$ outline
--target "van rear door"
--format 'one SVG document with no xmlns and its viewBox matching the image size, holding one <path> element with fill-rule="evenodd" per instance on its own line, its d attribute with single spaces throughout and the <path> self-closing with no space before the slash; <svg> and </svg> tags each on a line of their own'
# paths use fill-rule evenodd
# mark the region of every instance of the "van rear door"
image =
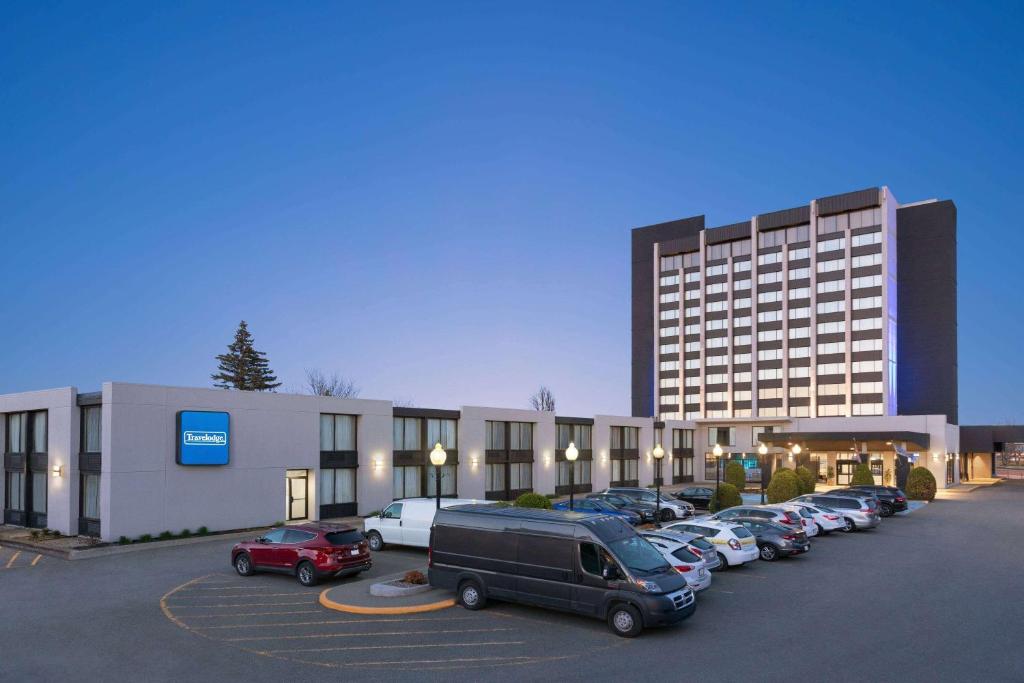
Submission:
<svg viewBox="0 0 1024 683">
<path fill-rule="evenodd" d="M 572 609 L 573 569 L 575 561 L 574 540 L 564 535 L 565 529 L 552 528 L 560 525 L 548 525 L 538 522 L 524 521 L 518 538 L 516 587 L 517 599 L 521 602 L 566 610 Z"/>
</svg>

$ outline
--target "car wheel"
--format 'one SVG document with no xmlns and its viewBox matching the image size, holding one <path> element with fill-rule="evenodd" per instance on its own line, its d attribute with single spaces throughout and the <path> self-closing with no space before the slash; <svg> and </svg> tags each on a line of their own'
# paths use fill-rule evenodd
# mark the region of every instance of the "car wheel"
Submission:
<svg viewBox="0 0 1024 683">
<path fill-rule="evenodd" d="M 248 553 L 242 552 L 237 555 L 234 561 L 234 566 L 238 574 L 242 576 L 252 576 L 255 572 L 251 558 Z"/>
<path fill-rule="evenodd" d="M 643 626 L 641 616 L 638 610 L 631 605 L 623 603 L 614 606 L 610 611 L 608 617 L 608 623 L 612 631 L 617 635 L 621 637 L 636 637 L 641 631 Z"/>
<path fill-rule="evenodd" d="M 479 610 L 485 605 L 486 599 L 481 588 L 477 582 L 473 580 L 467 580 L 460 585 L 459 592 L 459 602 L 465 608 L 471 610 Z"/>
<path fill-rule="evenodd" d="M 718 557 L 720 561 L 720 569 L 724 570 L 728 568 L 729 564 L 727 558 L 723 554 L 716 551 Z"/>
<path fill-rule="evenodd" d="M 661 521 L 666 522 L 675 520 L 676 516 L 673 510 L 669 509 L 663 509 L 661 512 Z"/>
<path fill-rule="evenodd" d="M 824 529 L 820 524 L 816 523 L 816 527 L 817 529 L 818 535 L 824 535 L 827 533 Z"/>
<path fill-rule="evenodd" d="M 310 587 L 316 585 L 317 581 L 317 577 L 315 569 L 311 563 L 307 561 L 303 561 L 298 566 L 296 572 L 296 576 L 298 580 L 303 586 Z"/>
<path fill-rule="evenodd" d="M 887 503 L 882 503 L 880 506 L 880 513 L 882 517 L 891 517 L 895 513 L 893 506 Z"/>
<path fill-rule="evenodd" d="M 842 529 L 845 533 L 849 533 L 856 530 L 856 526 L 850 518 L 844 517 L 844 525 Z"/>
<path fill-rule="evenodd" d="M 367 534 L 368 544 L 370 550 L 376 552 L 380 551 L 385 547 L 381 535 L 376 531 L 372 531 Z"/>
<path fill-rule="evenodd" d="M 763 544 L 759 550 L 761 559 L 767 561 L 773 561 L 778 559 L 778 551 L 776 547 L 770 544 Z"/>
</svg>

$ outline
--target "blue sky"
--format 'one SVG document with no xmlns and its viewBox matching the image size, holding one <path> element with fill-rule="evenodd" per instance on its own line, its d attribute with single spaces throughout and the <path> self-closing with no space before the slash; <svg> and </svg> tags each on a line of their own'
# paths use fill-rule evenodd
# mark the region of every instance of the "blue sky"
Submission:
<svg viewBox="0 0 1024 683">
<path fill-rule="evenodd" d="M 0 342 L 0 393 L 72 384 L 87 392 L 106 379 L 207 386 L 216 361 L 243 317 L 287 388 L 299 388 L 307 366 L 353 377 L 365 397 L 410 400 L 420 406 L 521 405 L 541 382 L 552 386 L 563 414 L 629 413 L 629 229 L 702 212 L 712 226 L 807 202 L 814 197 L 885 183 L 903 203 L 933 197 L 955 199 L 959 210 L 960 422 L 1024 422 L 1021 273 L 1022 92 L 1021 5 L 796 3 L 789 4 L 553 3 L 18 3 L 0 7 L 0 223 L 4 332 Z"/>
</svg>

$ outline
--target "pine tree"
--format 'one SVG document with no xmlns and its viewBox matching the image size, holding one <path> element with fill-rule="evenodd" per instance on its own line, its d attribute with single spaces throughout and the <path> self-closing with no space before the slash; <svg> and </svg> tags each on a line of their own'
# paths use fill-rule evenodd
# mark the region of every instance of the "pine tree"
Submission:
<svg viewBox="0 0 1024 683">
<path fill-rule="evenodd" d="M 273 390 L 281 385 L 269 367 L 268 361 L 264 353 L 256 350 L 253 345 L 253 338 L 247 328 L 247 324 L 244 320 L 239 323 L 234 340 L 228 347 L 228 352 L 217 356 L 219 372 L 211 376 L 217 388 L 259 391 Z"/>
</svg>

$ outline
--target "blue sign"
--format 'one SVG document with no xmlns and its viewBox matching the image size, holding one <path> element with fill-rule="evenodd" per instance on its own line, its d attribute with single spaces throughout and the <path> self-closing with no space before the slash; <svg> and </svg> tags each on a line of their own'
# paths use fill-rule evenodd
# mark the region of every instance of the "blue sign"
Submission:
<svg viewBox="0 0 1024 683">
<path fill-rule="evenodd" d="M 177 453 L 176 460 L 179 465 L 215 466 L 229 464 L 230 441 L 229 414 L 225 412 L 197 411 L 180 411 L 177 415 Z"/>
</svg>

